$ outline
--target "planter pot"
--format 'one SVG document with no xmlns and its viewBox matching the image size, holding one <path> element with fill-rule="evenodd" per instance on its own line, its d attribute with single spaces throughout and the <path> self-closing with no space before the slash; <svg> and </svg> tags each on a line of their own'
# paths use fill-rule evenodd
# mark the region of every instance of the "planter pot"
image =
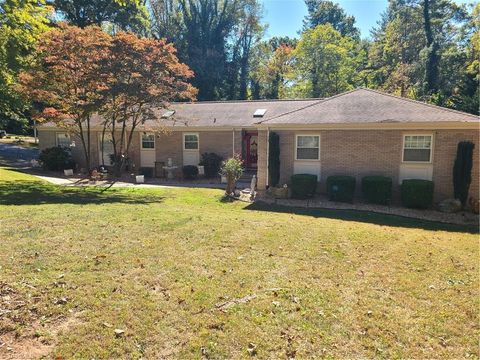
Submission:
<svg viewBox="0 0 480 360">
<path fill-rule="evenodd" d="M 290 197 L 289 194 L 289 188 L 279 187 L 270 187 L 268 190 L 268 194 L 273 197 L 276 198 L 281 199 L 285 199 Z"/>
<path fill-rule="evenodd" d="M 144 183 L 144 175 L 136 175 L 135 178 L 136 183 Z"/>
</svg>

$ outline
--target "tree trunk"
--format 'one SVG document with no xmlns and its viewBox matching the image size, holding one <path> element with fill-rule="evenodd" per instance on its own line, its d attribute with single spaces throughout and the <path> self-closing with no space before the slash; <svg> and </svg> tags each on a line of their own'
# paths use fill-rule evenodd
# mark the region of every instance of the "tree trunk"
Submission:
<svg viewBox="0 0 480 360">
<path fill-rule="evenodd" d="M 423 12 L 424 22 L 424 27 L 426 39 L 426 58 L 425 63 L 424 86 L 424 94 L 427 95 L 437 92 L 438 68 L 439 57 L 438 52 L 439 49 L 438 44 L 435 40 L 433 35 L 430 14 L 430 6 L 431 0 L 424 0 Z"/>
</svg>

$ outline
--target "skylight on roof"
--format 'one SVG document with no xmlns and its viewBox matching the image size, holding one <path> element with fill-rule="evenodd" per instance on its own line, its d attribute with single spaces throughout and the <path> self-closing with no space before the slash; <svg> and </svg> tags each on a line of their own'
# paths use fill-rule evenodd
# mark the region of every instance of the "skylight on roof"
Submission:
<svg viewBox="0 0 480 360">
<path fill-rule="evenodd" d="M 175 114 L 175 110 L 168 110 L 164 113 L 163 113 L 161 117 L 164 118 L 168 118 L 174 115 Z"/>
<path fill-rule="evenodd" d="M 265 114 L 267 110 L 268 109 L 258 109 L 254 112 L 253 117 L 263 117 Z"/>
</svg>

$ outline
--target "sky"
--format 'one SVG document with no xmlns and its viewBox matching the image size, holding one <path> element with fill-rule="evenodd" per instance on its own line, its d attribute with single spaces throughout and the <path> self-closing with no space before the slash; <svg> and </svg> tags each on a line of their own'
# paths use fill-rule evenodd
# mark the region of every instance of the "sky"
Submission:
<svg viewBox="0 0 480 360">
<path fill-rule="evenodd" d="M 293 37 L 298 35 L 298 31 L 302 28 L 303 23 L 303 19 L 307 12 L 304 0 L 263 0 L 264 10 L 264 22 L 268 24 L 267 35 L 268 38 L 275 36 L 288 36 Z M 347 14 L 355 16 L 356 20 L 356 25 L 360 29 L 362 38 L 370 37 L 370 29 L 376 26 L 381 17 L 382 12 L 387 9 L 388 0 L 337 0 L 336 2 L 345 10 Z M 456 0 L 457 3 L 469 3 L 472 1 L 466 0 Z"/>
</svg>

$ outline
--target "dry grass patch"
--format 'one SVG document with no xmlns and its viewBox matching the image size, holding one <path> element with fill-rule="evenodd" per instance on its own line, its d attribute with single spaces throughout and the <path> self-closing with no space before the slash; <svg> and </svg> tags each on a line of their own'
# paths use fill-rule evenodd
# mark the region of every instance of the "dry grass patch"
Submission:
<svg viewBox="0 0 480 360">
<path fill-rule="evenodd" d="M 37 299 L 24 307 L 34 316 L 12 326 L 10 313 L 2 315 L 0 339 L 28 336 L 41 320 L 67 319 L 76 314 L 76 321 L 61 331 L 44 335 L 50 342 L 49 356 L 88 358 L 142 357 L 149 358 L 234 358 L 255 356 L 260 358 L 311 357 L 342 358 L 374 357 L 387 358 L 462 358 L 478 356 L 479 317 L 478 236 L 470 229 L 352 211 L 301 210 L 288 212 L 281 208 L 222 202 L 221 191 L 202 189 L 136 190 L 111 190 L 103 192 L 59 188 L 35 181 L 31 177 L 0 169 L 0 237 L 4 251 L 0 253 L 2 284 L 20 292 L 23 299 Z M 15 183 L 8 182 L 15 175 Z"/>
</svg>

